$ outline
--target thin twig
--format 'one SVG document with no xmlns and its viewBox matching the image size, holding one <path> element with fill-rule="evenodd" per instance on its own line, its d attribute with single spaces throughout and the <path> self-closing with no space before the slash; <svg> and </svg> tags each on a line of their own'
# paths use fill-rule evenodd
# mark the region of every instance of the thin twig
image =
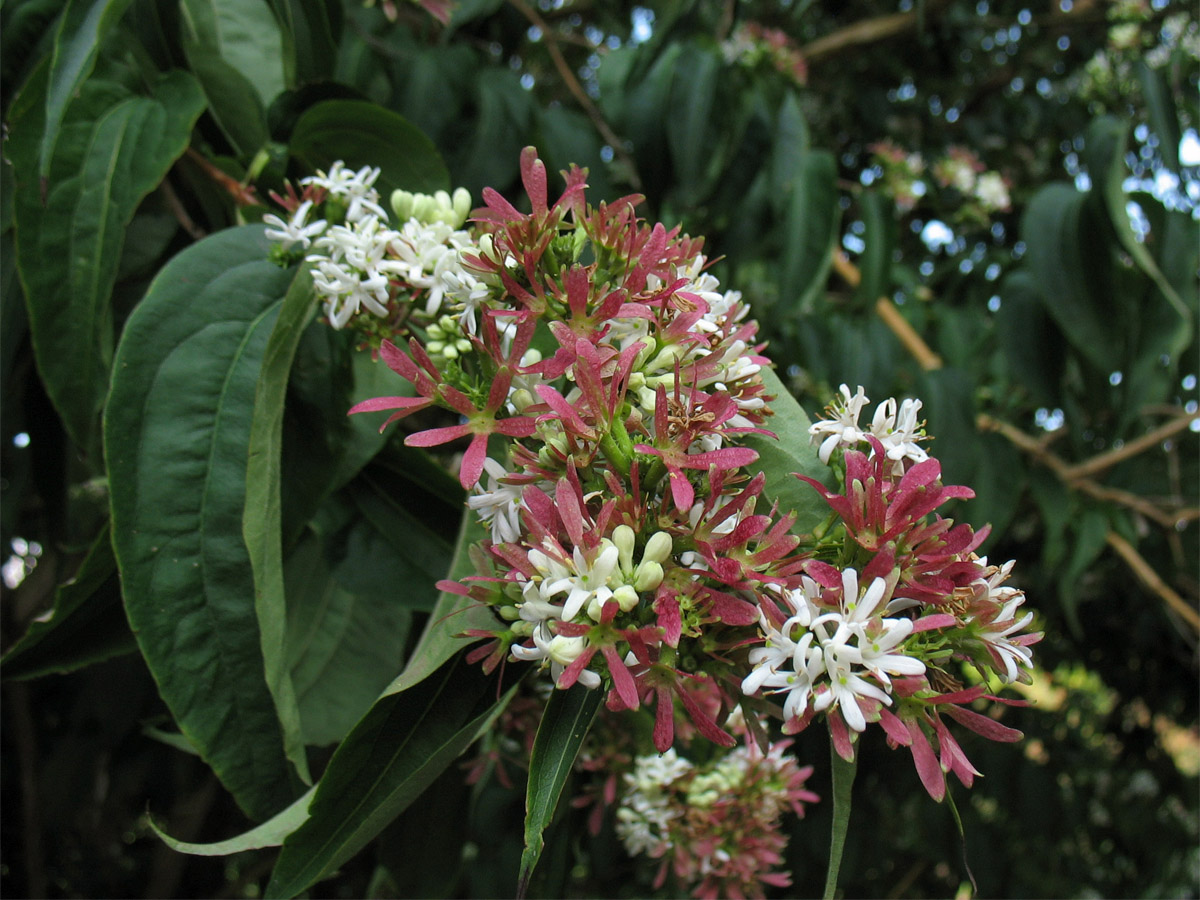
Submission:
<svg viewBox="0 0 1200 900">
<path fill-rule="evenodd" d="M 905 348 L 917 361 L 925 371 L 940 369 L 944 362 L 925 342 L 889 298 L 880 296 L 876 301 L 875 311 Z M 862 278 L 861 272 L 849 259 L 843 251 L 836 251 L 833 257 L 833 266 L 843 280 L 852 288 L 856 288 L 861 284 Z"/>
<path fill-rule="evenodd" d="M 1106 536 L 1106 541 L 1122 558 L 1147 588 L 1159 595 L 1167 604 L 1196 630 L 1200 633 L 1200 614 L 1167 584 L 1162 579 L 1129 542 L 1110 529 Z"/>
<path fill-rule="evenodd" d="M 159 186 L 166 204 L 179 224 L 194 240 L 198 241 L 207 236 L 206 231 L 194 222 L 185 208 L 182 202 L 168 180 L 164 179 Z"/>
<path fill-rule="evenodd" d="M 581 85 L 559 48 L 557 36 L 537 12 L 523 0 L 510 0 L 511 5 L 515 8 L 532 24 L 540 30 L 546 42 L 546 48 L 556 68 L 571 94 L 593 123 L 605 141 L 626 166 L 630 184 L 638 192 L 642 186 L 634 161 L 625 150 L 622 140 L 617 136 Z"/>
<path fill-rule="evenodd" d="M 920 20 L 917 10 L 908 12 L 885 15 L 859 21 L 819 38 L 800 48 L 800 52 L 810 66 L 847 50 L 855 49 L 898 36 L 918 27 Z M 948 4 L 948 0 L 925 3 L 925 15 L 936 12 Z"/>
<path fill-rule="evenodd" d="M 1179 415 L 1174 419 L 1138 438 L 1130 441 L 1121 447 L 1108 451 L 1067 469 L 1066 478 L 1073 478 L 1093 475 L 1143 451 L 1155 447 L 1171 436 L 1185 429 L 1200 418 L 1200 412 L 1189 414 Z"/>
</svg>

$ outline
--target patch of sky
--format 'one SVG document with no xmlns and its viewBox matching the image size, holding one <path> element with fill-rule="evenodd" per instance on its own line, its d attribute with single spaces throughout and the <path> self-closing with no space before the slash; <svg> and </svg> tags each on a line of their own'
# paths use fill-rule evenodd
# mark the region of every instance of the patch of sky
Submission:
<svg viewBox="0 0 1200 900">
<path fill-rule="evenodd" d="M 1194 390 L 1197 386 L 1197 376 L 1194 374 L 1188 374 L 1181 379 L 1181 386 L 1184 390 L 1189 391 Z"/>
<path fill-rule="evenodd" d="M 1055 431 L 1062 427 L 1065 421 L 1065 416 L 1062 409 L 1058 408 L 1053 409 L 1039 408 L 1035 413 L 1034 420 L 1036 425 L 1046 431 L 1050 432 Z"/>
<path fill-rule="evenodd" d="M 1018 12 L 1017 19 L 1018 23 L 1023 26 L 1029 25 L 1032 21 L 1032 14 L 1030 10 L 1025 7 Z"/>
<path fill-rule="evenodd" d="M 987 302 L 987 306 L 988 310 L 994 313 L 998 311 L 1001 307 L 1002 302 L 1000 295 L 992 295 Z"/>
<path fill-rule="evenodd" d="M 964 274 L 967 274 L 973 271 L 975 264 L 971 259 L 967 258 L 962 260 L 959 264 L 959 271 Z"/>
<path fill-rule="evenodd" d="M 523 73 L 520 78 L 520 85 L 526 90 L 532 90 L 535 84 L 535 79 L 533 75 L 529 73 Z"/>
<path fill-rule="evenodd" d="M 866 244 L 861 237 L 849 233 L 843 236 L 842 243 L 845 249 L 855 254 L 860 254 L 865 250 Z"/>
<path fill-rule="evenodd" d="M 1115 371 L 1109 374 L 1108 380 L 1111 386 L 1116 386 L 1120 385 L 1123 379 L 1123 373 L 1120 371 Z"/>
<path fill-rule="evenodd" d="M 635 45 L 644 43 L 650 39 L 653 33 L 653 28 L 655 20 L 655 14 L 652 10 L 645 7 L 636 6 L 631 12 L 631 21 L 632 25 L 630 42 Z"/>
<path fill-rule="evenodd" d="M 990 263 L 985 270 L 985 279 L 989 281 L 995 281 L 1000 275 L 1002 271 L 1002 267 L 997 263 Z"/>
<path fill-rule="evenodd" d="M 946 223 L 936 219 L 928 222 L 921 230 L 921 239 L 930 251 L 936 251 L 953 245 L 955 241 L 955 234 Z"/>
<path fill-rule="evenodd" d="M 921 263 L 918 268 L 920 274 L 924 277 L 929 277 L 934 272 L 934 264 L 930 261 L 926 260 Z"/>
<path fill-rule="evenodd" d="M 1070 48 L 1071 43 L 1070 38 L 1065 35 L 1059 37 L 1056 43 L 1057 49 L 1061 51 L 1065 51 Z"/>
<path fill-rule="evenodd" d="M 20 432 L 13 436 L 12 442 L 15 447 L 20 448 L 25 448 L 29 446 L 31 442 L 29 434 L 25 432 Z"/>
<path fill-rule="evenodd" d="M 945 117 L 948 123 L 956 123 L 960 117 L 960 110 L 955 105 L 946 110 Z"/>
</svg>

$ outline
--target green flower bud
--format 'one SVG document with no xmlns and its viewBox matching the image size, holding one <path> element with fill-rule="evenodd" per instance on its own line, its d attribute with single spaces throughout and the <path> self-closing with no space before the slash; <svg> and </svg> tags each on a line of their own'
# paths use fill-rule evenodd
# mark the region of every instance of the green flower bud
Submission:
<svg viewBox="0 0 1200 900">
<path fill-rule="evenodd" d="M 396 189 L 391 196 L 391 205 L 398 218 L 401 222 L 405 222 L 413 217 L 414 195 L 407 191 Z"/>
<path fill-rule="evenodd" d="M 629 612 L 636 608 L 640 603 L 640 599 L 636 589 L 632 586 L 628 585 L 622 585 L 614 590 L 613 598 L 618 604 L 622 612 Z"/>
<path fill-rule="evenodd" d="M 643 562 L 648 561 L 663 563 L 670 557 L 673 548 L 672 539 L 669 533 L 662 531 L 658 531 L 648 540 L 642 556 Z"/>
<path fill-rule="evenodd" d="M 635 545 L 635 534 L 630 526 L 622 524 L 615 528 L 612 535 L 612 541 L 619 551 L 619 564 L 622 572 L 628 574 L 633 571 L 633 553 Z"/>
<path fill-rule="evenodd" d="M 634 587 L 639 591 L 653 591 L 663 582 L 664 572 L 662 565 L 651 560 L 643 560 L 637 568 L 634 578 Z"/>
</svg>

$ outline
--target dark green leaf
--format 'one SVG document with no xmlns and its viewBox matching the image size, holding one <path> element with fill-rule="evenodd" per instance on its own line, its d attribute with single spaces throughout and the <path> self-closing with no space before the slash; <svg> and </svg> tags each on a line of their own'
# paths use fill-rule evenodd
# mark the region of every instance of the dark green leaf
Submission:
<svg viewBox="0 0 1200 900">
<path fill-rule="evenodd" d="M 1007 370 L 1029 393 L 1035 403 L 1052 408 L 1059 405 L 1060 383 L 1066 358 L 1063 345 L 1064 339 L 1056 324 L 1046 312 L 1032 275 L 1028 270 L 1020 269 L 1009 274 L 1003 282 L 1001 291 L 1002 303 L 996 315 L 996 329 L 1000 347 L 1007 361 Z"/>
<path fill-rule="evenodd" d="M 670 94 L 670 107 L 674 111 L 667 132 L 667 141 L 680 190 L 690 202 L 695 202 L 713 150 L 714 131 L 712 119 L 720 69 L 720 59 L 714 52 L 690 44 L 685 46 L 676 63 Z"/>
<path fill-rule="evenodd" d="M 542 717 L 531 753 L 526 803 L 525 844 L 516 894 L 518 898 L 524 897 L 531 877 L 544 845 L 543 834 L 553 818 L 558 801 L 579 751 L 602 701 L 604 692 L 598 689 L 590 690 L 577 683 L 569 690 L 552 692 Z"/>
<path fill-rule="evenodd" d="M 859 213 L 865 225 L 864 236 L 865 248 L 858 261 L 861 279 L 855 293 L 856 303 L 871 309 L 880 297 L 891 296 L 891 273 L 895 240 L 895 229 L 892 200 L 885 194 L 872 190 L 864 190 L 859 198 Z"/>
<path fill-rule="evenodd" d="M 1159 138 L 1158 149 L 1167 168 L 1176 174 L 1180 171 L 1179 148 L 1181 140 L 1179 118 L 1171 91 L 1162 74 L 1143 59 L 1135 63 L 1135 70 L 1149 116 L 1151 131 Z"/>
<path fill-rule="evenodd" d="M 841 215 L 836 184 L 836 162 L 831 153 L 813 152 L 805 155 L 791 183 L 791 194 L 783 227 L 784 244 L 779 285 L 780 302 L 775 311 L 781 326 L 795 310 L 805 314 L 812 311 L 824 293 L 838 237 L 838 225 Z"/>
<path fill-rule="evenodd" d="M 287 617 L 283 577 L 281 498 L 280 494 L 284 404 L 289 374 L 299 340 L 317 305 L 308 267 L 301 267 L 296 273 L 281 306 L 265 350 L 255 392 L 248 455 L 242 532 L 253 571 L 255 608 L 261 637 L 266 679 L 283 729 L 286 754 L 306 783 L 310 782 L 298 707 L 290 675 L 285 640 Z"/>
<path fill-rule="evenodd" d="M 339 746 L 321 780 L 309 810 L 310 818 L 285 840 L 265 896 L 272 898 L 291 898 L 327 876 L 369 842 L 424 791 L 491 723 L 514 691 L 519 675 L 511 665 L 502 681 L 484 675 L 479 665 L 468 665 L 460 654 L 410 689 L 383 696 Z"/>
<path fill-rule="evenodd" d="M 361 537 L 375 533 L 369 522 L 353 520 L 342 532 L 323 539 L 313 534 L 297 545 L 287 560 L 284 572 L 288 603 L 287 642 L 290 674 L 299 708 L 305 743 L 322 746 L 339 742 L 366 712 L 402 667 L 404 649 L 413 618 L 411 611 L 394 600 L 395 583 L 390 590 L 359 590 L 353 582 L 368 573 L 387 569 L 379 557 L 364 554 Z"/>
<path fill-rule="evenodd" d="M 1110 220 L 1121 245 L 1145 274 L 1149 276 L 1186 327 L 1191 325 L 1191 312 L 1173 286 L 1164 276 L 1144 243 L 1133 231 L 1126 207 L 1128 199 L 1123 186 L 1128 171 L 1124 157 L 1129 128 L 1128 123 L 1112 117 L 1103 117 L 1092 122 L 1086 134 L 1087 159 L 1094 187 Z"/>
<path fill-rule="evenodd" d="M 327 170 L 335 160 L 342 160 L 353 169 L 367 165 L 380 167 L 382 173 L 376 185 L 386 202 L 395 188 L 427 193 L 449 188 L 449 174 L 428 138 L 399 115 L 367 101 L 343 100 L 327 100 L 309 108 L 299 119 L 291 138 L 290 152 L 310 168 Z"/>
<path fill-rule="evenodd" d="M 258 226 L 221 232 L 184 251 L 163 269 L 128 322 L 115 360 L 113 382 L 105 419 L 105 447 L 110 476 L 113 537 L 129 618 L 158 687 L 181 730 L 252 817 L 265 818 L 293 800 L 279 721 L 266 681 L 250 560 L 241 536 L 255 389 L 276 315 L 294 274 L 266 262 L 268 243 Z"/>
<path fill-rule="evenodd" d="M 279 25 L 266 3 L 240 0 L 183 0 L 181 7 L 195 45 L 208 51 L 241 75 L 258 97 L 260 109 L 270 103 L 284 88 L 282 63 L 282 39 Z"/>
<path fill-rule="evenodd" d="M 496 627 L 496 619 L 493 613 L 470 598 L 443 591 L 432 611 L 425 630 L 404 671 L 387 687 L 386 694 L 405 690 L 424 679 L 466 646 L 469 640 L 457 636 L 472 628 L 484 629 Z M 487 531 L 474 514 L 467 513 L 463 517 L 447 579 L 457 581 L 468 575 L 476 574 L 470 548 L 487 536 Z"/>
<path fill-rule="evenodd" d="M 1114 317 L 1110 281 L 1105 276 L 1110 267 L 1108 243 L 1100 223 L 1088 214 L 1087 196 L 1064 184 L 1051 184 L 1038 191 L 1022 216 L 1021 237 L 1028 247 L 1027 264 L 1046 309 L 1055 320 L 1071 345 L 1101 371 L 1107 373 L 1119 368 L 1122 357 L 1122 332 Z"/>
<path fill-rule="evenodd" d="M 795 92 L 789 89 L 778 111 L 773 147 L 770 158 L 769 177 L 772 200 L 778 213 L 785 211 L 789 192 L 798 188 L 798 182 L 810 152 L 810 134 Z"/>
<path fill-rule="evenodd" d="M 827 483 L 831 477 L 830 469 L 821 462 L 809 438 L 810 419 L 771 369 L 764 368 L 762 372 L 767 393 L 776 396 L 771 406 L 775 414 L 767 423 L 778 439 L 756 434 L 746 435 L 745 445 L 759 452 L 759 458 L 752 468 L 759 468 L 765 475 L 764 500 L 778 503 L 780 514 L 794 512 L 798 515 L 792 530 L 798 534 L 811 533 L 829 514 L 829 507 L 822 497 L 808 484 L 795 477 L 792 473 L 800 473 Z"/>
<path fill-rule="evenodd" d="M 27 633 L 8 650 L 0 661 L 0 673 L 7 679 L 25 679 L 52 673 L 65 673 L 137 649 L 123 610 L 109 530 L 106 525 L 94 542 L 73 578 L 56 590 L 53 608 L 48 617 L 40 618 L 31 625 Z"/>
<path fill-rule="evenodd" d="M 153 97 L 133 97 L 114 85 L 89 82 L 71 108 L 53 154 L 53 166 L 45 206 L 41 201 L 36 172 L 36 136 L 42 127 L 43 68 L 20 95 L 12 112 L 13 139 L 8 146 L 15 170 L 17 261 L 28 305 L 35 355 L 47 390 L 74 441 L 86 448 L 108 379 L 113 342 L 110 299 L 127 227 L 143 197 L 159 184 L 172 163 L 186 148 L 193 124 L 205 105 L 196 82 L 184 72 L 173 72 L 155 83 Z"/>
<path fill-rule="evenodd" d="M 102 39 L 121 17 L 131 0 L 67 0 L 55 40 L 46 90 L 44 111 L 45 117 L 37 159 L 37 175 L 41 180 L 49 177 L 60 131 L 69 106 L 94 67 Z"/>
<path fill-rule="evenodd" d="M 158 827 L 151 818 L 150 824 L 157 835 L 169 846 L 178 852 L 202 856 L 224 856 L 246 851 L 278 846 L 308 818 L 308 807 L 316 789 L 314 786 L 289 806 L 267 821 L 233 838 L 210 843 L 193 843 L 177 840 Z"/>
<path fill-rule="evenodd" d="M 343 8 L 339 0 L 268 0 L 281 27 L 284 56 L 285 83 L 291 89 L 307 83 L 329 79 L 336 67 L 343 23 Z"/>
</svg>

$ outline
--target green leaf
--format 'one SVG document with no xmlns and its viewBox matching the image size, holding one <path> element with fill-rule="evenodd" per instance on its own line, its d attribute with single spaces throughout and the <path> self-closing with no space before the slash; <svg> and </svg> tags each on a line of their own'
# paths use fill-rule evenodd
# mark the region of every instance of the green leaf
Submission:
<svg viewBox="0 0 1200 900">
<path fill-rule="evenodd" d="M 1185 325 L 1191 327 L 1192 316 L 1185 302 L 1159 268 L 1143 241 L 1139 240 L 1132 228 L 1126 206 L 1128 199 L 1123 186 L 1127 173 L 1124 157 L 1129 131 L 1129 123 L 1112 117 L 1103 117 L 1093 121 L 1087 130 L 1085 141 L 1089 169 L 1094 185 L 1121 245 L 1145 274 L 1149 276 Z"/>
<path fill-rule="evenodd" d="M 836 161 L 831 153 L 822 151 L 805 154 L 791 185 L 791 194 L 783 227 L 784 244 L 779 285 L 780 303 L 775 310 L 781 327 L 788 328 L 788 317 L 798 311 L 803 314 L 812 312 L 823 295 L 837 242 L 841 212 L 838 202 Z"/>
<path fill-rule="evenodd" d="M 831 741 L 830 752 L 832 775 L 832 791 L 833 809 L 830 851 L 827 869 L 827 875 L 823 895 L 824 900 L 831 900 L 835 897 L 851 810 L 852 790 L 857 768 L 857 758 L 847 761 L 838 754 Z"/>
<path fill-rule="evenodd" d="M 0 658 L 0 673 L 7 679 L 26 679 L 52 673 L 67 673 L 93 663 L 136 650 L 136 645 L 124 613 L 107 522 L 73 577 L 56 590 L 53 607 L 48 616 L 37 619 L 25 634 Z"/>
<path fill-rule="evenodd" d="M 1013 378 L 1027 389 L 1034 403 L 1051 408 L 1059 406 L 1060 387 L 1066 356 L 1061 350 L 1063 338 L 1055 322 L 1051 320 L 1042 302 L 1032 274 L 1028 269 L 1018 269 L 1005 276 L 1001 289 L 1002 303 L 996 315 L 996 333 L 1007 363 L 1007 370 Z"/>
<path fill-rule="evenodd" d="M 1105 277 L 1110 270 L 1108 242 L 1096 219 L 1088 214 L 1087 196 L 1068 184 L 1056 183 L 1044 187 L 1036 193 L 1022 217 L 1021 237 L 1028 247 L 1027 264 L 1045 307 L 1075 349 L 1101 371 L 1107 373 L 1119 368 L 1122 357 L 1122 329 L 1114 324 L 1115 314 L 1111 297 L 1111 280 Z"/>
<path fill-rule="evenodd" d="M 181 9 L 195 41 L 241 75 L 255 93 L 261 106 L 265 107 L 285 88 L 281 62 L 283 49 L 280 26 L 266 3 L 241 0 L 182 0 Z"/>
<path fill-rule="evenodd" d="M 184 43 L 189 67 L 199 81 L 205 94 L 211 115 L 232 146 L 234 154 L 242 161 L 248 161 L 267 143 L 268 135 L 265 110 L 253 85 L 248 79 L 211 49 L 193 40 Z"/>
<path fill-rule="evenodd" d="M 158 827 L 152 818 L 149 822 L 150 826 L 165 843 L 177 852 L 202 856 L 223 856 L 246 851 L 280 846 L 286 838 L 304 823 L 309 817 L 308 808 L 316 788 L 312 787 L 292 804 L 267 821 L 233 838 L 211 843 L 193 843 L 177 840 Z"/>
<path fill-rule="evenodd" d="M 8 146 L 16 177 L 16 226 L 18 266 L 27 301 L 34 349 L 44 384 L 72 439 L 86 450 L 107 382 L 113 342 L 110 300 L 127 228 L 142 198 L 155 188 L 187 145 L 193 124 L 204 108 L 204 98 L 195 81 L 184 72 L 171 72 L 155 83 L 152 97 L 134 97 L 115 85 L 89 81 L 68 112 L 66 125 L 53 149 L 53 166 L 45 205 L 41 200 L 37 176 L 37 134 L 43 129 L 40 101 L 46 83 L 44 67 L 32 80 L 15 103 L 10 122 L 14 135 Z"/>
<path fill-rule="evenodd" d="M 353 856 L 417 798 L 494 720 L 514 691 L 519 676 L 511 665 L 501 681 L 485 676 L 478 665 L 468 665 L 460 654 L 410 689 L 381 697 L 335 752 L 319 784 L 309 810 L 310 818 L 285 840 L 265 896 L 269 898 L 291 898 L 327 876 Z"/>
<path fill-rule="evenodd" d="M 344 529 L 327 537 L 311 534 L 298 544 L 286 562 L 284 574 L 288 601 L 287 640 L 290 676 L 298 703 L 305 743 L 320 746 L 336 743 L 346 736 L 400 669 L 413 617 L 411 610 L 395 602 L 394 590 L 359 591 L 353 581 L 362 579 L 363 569 L 373 573 L 386 568 L 378 558 L 365 554 L 360 535 L 375 533 L 371 523 L 352 518 Z M 348 513 L 353 516 L 353 506 L 343 501 Z"/>
<path fill-rule="evenodd" d="M 284 299 L 266 347 L 256 385 L 249 441 L 242 533 L 253 570 L 255 609 L 261 638 L 266 680 L 283 729 L 285 750 L 303 781 L 310 783 L 299 712 L 289 671 L 285 639 L 287 618 L 283 570 L 281 496 L 280 492 L 284 402 L 291 365 L 301 336 L 315 310 L 317 303 L 309 269 L 303 265 L 296 273 Z"/>
<path fill-rule="evenodd" d="M 380 167 L 381 173 L 376 185 L 386 203 L 395 188 L 427 193 L 449 188 L 449 174 L 430 140 L 401 116 L 368 101 L 346 100 L 327 100 L 311 107 L 302 114 L 294 129 L 289 147 L 291 154 L 309 168 L 327 170 L 335 160 L 342 160 L 353 169 L 367 165 Z"/>
<path fill-rule="evenodd" d="M 58 27 L 51 59 L 44 106 L 44 129 L 40 131 L 41 141 L 37 157 L 37 176 L 44 181 L 50 175 L 53 157 L 67 110 L 82 85 L 93 70 L 103 37 L 120 19 L 131 0 L 68 0 Z"/>
<path fill-rule="evenodd" d="M 340 0 L 268 0 L 281 27 L 283 48 L 284 74 L 287 87 L 294 88 L 307 83 L 325 80 L 332 76 L 337 64 L 343 21 L 343 8 Z"/>
<path fill-rule="evenodd" d="M 891 294 L 891 273 L 895 240 L 895 226 L 892 200 L 881 192 L 867 189 L 859 196 L 859 211 L 865 226 L 864 236 L 865 248 L 859 259 L 859 267 L 862 278 L 855 292 L 855 302 L 872 309 L 877 299 Z"/>
<path fill-rule="evenodd" d="M 812 151 L 808 126 L 802 112 L 796 92 L 789 89 L 780 105 L 775 129 L 774 140 L 769 163 L 769 178 L 772 200 L 777 212 L 783 213 L 791 191 L 797 188 L 797 180 L 804 170 L 806 161 Z"/>
<path fill-rule="evenodd" d="M 271 329 L 294 274 L 266 262 L 269 243 L 258 226 L 221 231 L 184 251 L 164 267 L 128 321 L 116 357 L 104 433 L 111 489 L 113 544 L 121 574 L 128 616 L 159 690 L 183 732 L 251 817 L 265 818 L 293 800 L 280 725 L 266 680 L 250 558 L 241 537 L 255 392 Z"/>
<path fill-rule="evenodd" d="M 525 895 L 534 869 L 541 855 L 544 844 L 543 834 L 553 818 L 558 801 L 579 751 L 603 699 L 604 691 L 588 689 L 577 683 L 570 690 L 552 692 L 542 717 L 531 753 L 526 803 L 525 842 L 516 894 L 519 899 Z"/>
<path fill-rule="evenodd" d="M 385 695 L 405 690 L 426 678 L 462 649 L 471 639 L 456 637 L 468 629 L 477 628 L 483 629 L 496 627 L 496 619 L 493 613 L 470 598 L 442 591 L 430 615 L 428 623 L 405 669 L 386 689 Z M 446 579 L 456 581 L 475 573 L 475 566 L 471 556 L 471 548 L 479 541 L 487 537 L 487 531 L 474 514 L 468 513 L 463 516 L 451 563 Z"/>
<path fill-rule="evenodd" d="M 1179 118 L 1171 91 L 1162 74 L 1153 68 L 1143 59 L 1139 59 L 1134 67 L 1148 114 L 1151 131 L 1159 138 L 1158 149 L 1167 168 L 1174 173 L 1180 172 L 1179 149 L 1181 138 Z"/>
<path fill-rule="evenodd" d="M 800 473 L 826 483 L 830 483 L 831 471 L 819 458 L 809 439 L 810 419 L 772 370 L 764 368 L 762 374 L 767 392 L 777 398 L 770 404 L 774 414 L 766 423 L 779 439 L 757 434 L 746 434 L 745 445 L 760 453 L 756 465 L 765 475 L 764 500 L 778 503 L 780 515 L 795 511 L 797 518 L 792 531 L 798 534 L 810 534 L 829 514 L 829 507 L 819 493 L 808 484 L 795 477 L 792 473 Z"/>
<path fill-rule="evenodd" d="M 689 43 L 681 52 L 675 64 L 670 93 L 670 107 L 673 111 L 671 124 L 667 131 L 667 141 L 680 190 L 691 202 L 695 202 L 710 158 L 713 152 L 713 130 L 712 115 L 721 65 L 719 57 L 713 52 Z"/>
</svg>

